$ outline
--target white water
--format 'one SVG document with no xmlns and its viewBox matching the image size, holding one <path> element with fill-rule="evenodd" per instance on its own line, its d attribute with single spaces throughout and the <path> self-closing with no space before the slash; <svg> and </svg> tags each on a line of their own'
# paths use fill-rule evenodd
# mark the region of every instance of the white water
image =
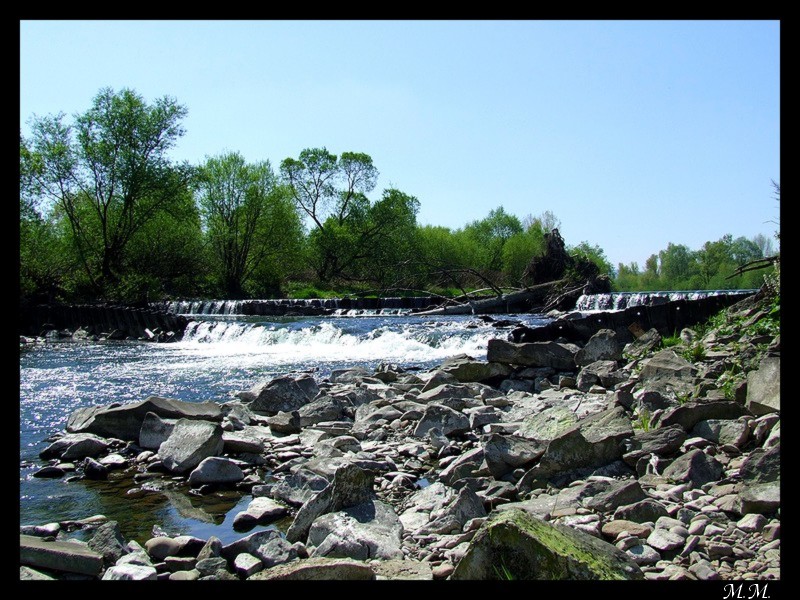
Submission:
<svg viewBox="0 0 800 600">
<path fill-rule="evenodd" d="M 695 291 L 667 291 L 645 292 L 621 292 L 585 295 L 580 296 L 576 304 L 575 310 L 583 312 L 621 310 L 629 307 L 658 304 L 679 300 L 697 300 L 703 298 L 722 295 L 730 295 L 751 294 L 758 290 L 697 290 Z"/>
</svg>

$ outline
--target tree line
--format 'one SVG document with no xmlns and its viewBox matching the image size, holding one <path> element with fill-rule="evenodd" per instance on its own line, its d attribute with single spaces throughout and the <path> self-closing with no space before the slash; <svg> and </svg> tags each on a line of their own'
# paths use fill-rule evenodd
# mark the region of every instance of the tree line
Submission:
<svg viewBox="0 0 800 600">
<path fill-rule="evenodd" d="M 305 297 L 346 293 L 454 295 L 481 288 L 493 290 L 530 284 L 522 277 L 530 260 L 545 251 L 545 234 L 561 226 L 552 211 L 520 219 L 497 206 L 485 217 L 457 229 L 418 224 L 419 199 L 392 186 L 374 195 L 379 173 L 370 155 L 360 152 L 331 153 L 325 148 L 310 148 L 282 161 L 276 170 L 268 160 L 249 162 L 238 152 L 226 151 L 195 165 L 173 161 L 168 153 L 185 133 L 182 123 L 188 110 L 168 95 L 148 104 L 135 90 L 105 88 L 96 95 L 87 111 L 70 119 L 63 113 L 32 118 L 30 138 L 20 137 L 20 299 L 28 302 L 106 300 L 139 303 L 173 297 Z M 772 252 L 771 241 L 759 235 L 752 240 L 727 236 L 695 252 L 676 244 L 649 258 L 642 270 L 634 263 L 613 268 L 601 248 L 585 241 L 567 248 L 570 254 L 590 259 L 620 290 L 757 287 L 758 273 L 746 273 L 732 280 L 723 279 L 739 265 Z"/>
</svg>

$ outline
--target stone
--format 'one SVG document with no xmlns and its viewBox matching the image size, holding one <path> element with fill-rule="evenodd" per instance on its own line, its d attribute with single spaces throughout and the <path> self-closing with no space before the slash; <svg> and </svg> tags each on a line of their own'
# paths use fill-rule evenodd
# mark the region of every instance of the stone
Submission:
<svg viewBox="0 0 800 600">
<path fill-rule="evenodd" d="M 97 461 L 104 466 L 110 469 L 120 469 L 124 468 L 128 465 L 128 461 L 121 454 L 115 453 L 104 456 Z"/>
<path fill-rule="evenodd" d="M 414 430 L 413 435 L 418 438 L 425 438 L 430 430 L 434 428 L 438 429 L 446 436 L 454 435 L 468 431 L 470 427 L 469 418 L 463 414 L 445 406 L 438 404 L 429 404 L 425 409 L 422 417 Z"/>
<path fill-rule="evenodd" d="M 190 581 L 196 580 L 200 578 L 200 572 L 196 569 L 190 569 L 192 570 L 179 571 L 171 573 L 168 578 L 171 581 L 181 581 L 185 580 Z"/>
<path fill-rule="evenodd" d="M 239 393 L 238 397 L 245 402 L 249 402 L 249 409 L 255 413 L 275 415 L 279 412 L 292 412 L 311 402 L 319 392 L 319 388 L 313 378 L 309 377 L 295 379 L 287 376 L 260 382 L 248 391 Z"/>
<path fill-rule="evenodd" d="M 285 516 L 288 512 L 288 508 L 280 504 L 269 498 L 261 497 L 252 500 L 245 511 L 240 512 L 235 515 L 233 523 L 234 530 L 247 530 L 259 524 L 268 524 Z"/>
<path fill-rule="evenodd" d="M 200 575 L 201 576 L 207 576 L 212 575 L 218 571 L 227 569 L 228 562 L 225 558 L 219 557 L 209 557 L 197 561 L 195 569 L 196 568 Z"/>
<path fill-rule="evenodd" d="M 473 382 L 480 382 L 504 378 L 510 375 L 512 370 L 506 365 L 494 362 L 477 361 L 465 355 L 459 355 L 445 360 L 439 368 L 443 372 L 452 376 L 458 381 L 462 383 Z"/>
<path fill-rule="evenodd" d="M 273 498 L 294 506 L 300 506 L 312 498 L 329 484 L 328 478 L 306 468 L 301 467 L 273 485 L 271 492 Z"/>
<path fill-rule="evenodd" d="M 70 573 L 94 576 L 99 575 L 103 567 L 103 555 L 79 543 L 55 541 L 45 541 L 39 537 L 20 534 L 20 564 L 26 566 Z"/>
<path fill-rule="evenodd" d="M 244 474 L 242 470 L 233 460 L 221 457 L 212 456 L 202 460 L 196 468 L 192 470 L 189 476 L 189 484 L 193 487 L 198 487 L 205 484 L 232 484 L 240 482 L 244 479 Z"/>
<path fill-rule="evenodd" d="M 157 572 L 155 567 L 130 564 L 114 566 L 106 570 L 101 580 L 121 580 L 142 581 L 149 580 L 153 581 L 157 579 Z"/>
<path fill-rule="evenodd" d="M 46 466 L 33 473 L 33 477 L 40 478 L 59 478 L 65 475 L 65 470 L 56 466 Z"/>
<path fill-rule="evenodd" d="M 498 479 L 511 472 L 518 467 L 523 467 L 538 459 L 545 453 L 546 442 L 528 439 L 514 435 L 507 435 L 491 434 L 484 444 L 484 458 L 491 474 Z"/>
<path fill-rule="evenodd" d="M 323 556 L 334 558 L 349 558 L 364 560 L 375 558 L 382 559 L 399 559 L 404 556 L 401 550 L 403 527 L 392 507 L 376 499 L 335 512 L 325 514 L 315 519 L 309 530 L 307 545 L 314 548 L 310 553 L 312 557 Z"/>
<path fill-rule="evenodd" d="M 519 510 L 509 510 L 490 517 L 477 533 L 451 576 L 455 580 L 494 580 L 510 578 L 522 580 L 539 579 L 549 580 L 576 579 L 606 580 L 611 579 L 643 579 L 643 574 L 634 562 L 613 546 L 586 533 L 560 525 L 547 523 Z"/>
<path fill-rule="evenodd" d="M 162 561 L 169 556 L 175 556 L 182 552 L 186 545 L 186 536 L 180 536 L 175 538 L 164 536 L 158 536 L 148 540 L 145 544 L 145 549 L 150 556 L 157 561 Z"/>
<path fill-rule="evenodd" d="M 630 547 L 625 550 L 626 555 L 630 557 L 637 565 L 652 565 L 661 560 L 661 556 L 658 551 L 648 545 L 638 544 Z"/>
<path fill-rule="evenodd" d="M 652 498 L 648 498 L 632 504 L 621 506 L 614 512 L 613 518 L 632 521 L 638 523 L 655 522 L 658 518 L 669 514 L 665 506 Z"/>
<path fill-rule="evenodd" d="M 662 428 L 677 424 L 688 432 L 699 422 L 711 419 L 736 419 L 746 414 L 746 409 L 740 403 L 733 401 L 701 401 L 697 402 L 688 402 L 684 404 L 664 411 L 658 419 L 650 425 Z"/>
<path fill-rule="evenodd" d="M 434 573 L 429 563 L 415 560 L 377 560 L 370 563 L 377 578 L 385 580 L 425 580 L 429 581 L 434 579 Z"/>
<path fill-rule="evenodd" d="M 690 433 L 694 436 L 698 436 L 720 445 L 730 444 L 740 448 L 747 442 L 749 435 L 749 426 L 747 421 L 741 419 L 737 420 L 733 420 L 709 419 L 696 424 Z"/>
<path fill-rule="evenodd" d="M 739 470 L 739 474 L 743 481 L 748 484 L 763 483 L 780 480 L 780 446 L 776 446 L 766 450 L 762 449 L 753 450 L 750 454 L 743 462 Z"/>
<path fill-rule="evenodd" d="M 685 538 L 677 534 L 665 529 L 657 528 L 647 537 L 647 545 L 660 552 L 663 552 L 683 547 Z"/>
<path fill-rule="evenodd" d="M 313 581 L 320 580 L 324 581 L 339 580 L 375 580 L 375 573 L 369 565 L 360 561 L 315 557 L 277 566 L 260 572 L 248 578 L 248 580 L 272 580 Z"/>
<path fill-rule="evenodd" d="M 576 353 L 575 358 L 576 365 L 585 366 L 597 361 L 619 361 L 622 357 L 622 346 L 618 343 L 615 331 L 608 329 L 601 329 L 589 339 L 583 348 Z"/>
<path fill-rule="evenodd" d="M 611 388 L 627 379 L 627 373 L 618 370 L 616 362 L 612 361 L 596 361 L 584 367 L 578 375 L 576 382 L 576 386 L 579 391 L 589 392 L 595 385 L 599 384 L 607 388 Z"/>
<path fill-rule="evenodd" d="M 198 562 L 207 558 L 214 558 L 219 557 L 223 545 L 220 539 L 215 536 L 210 536 L 197 555 Z"/>
<path fill-rule="evenodd" d="M 399 518 L 404 530 L 414 533 L 435 533 L 444 522 L 453 521 L 457 524 L 459 532 L 472 519 L 484 517 L 486 512 L 480 499 L 473 491 L 465 487 L 458 491 L 440 482 L 436 482 L 412 494 L 406 502 L 407 508 L 400 514 Z"/>
<path fill-rule="evenodd" d="M 776 511 L 780 506 L 780 481 L 770 481 L 772 482 L 759 483 L 747 486 L 738 494 L 741 501 L 741 513 L 744 515 L 752 513 L 770 514 Z"/>
<path fill-rule="evenodd" d="M 554 406 L 539 413 L 524 418 L 521 425 L 515 434 L 519 436 L 530 439 L 545 441 L 549 441 L 559 436 L 572 427 L 578 421 L 577 417 L 573 411 L 561 406 Z"/>
<path fill-rule="evenodd" d="M 31 567 L 21 566 L 20 569 L 20 575 L 19 579 L 22 581 L 41 580 L 47 580 L 52 581 L 56 579 L 35 569 L 29 568 Z"/>
<path fill-rule="evenodd" d="M 667 457 L 678 451 L 688 436 L 680 425 L 673 425 L 637 434 L 626 443 L 627 452 L 623 456 L 623 460 L 633 467 L 639 459 L 650 454 Z"/>
<path fill-rule="evenodd" d="M 439 472 L 439 479 L 443 482 L 452 485 L 457 481 L 466 478 L 475 476 L 480 472 L 481 466 L 484 462 L 484 452 L 482 446 L 468 451 L 459 456 Z"/>
<path fill-rule="evenodd" d="M 219 404 L 215 402 L 189 402 L 152 396 L 143 401 L 110 407 L 106 406 L 97 406 L 77 409 L 69 417 L 66 430 L 70 433 L 93 433 L 102 437 L 111 437 L 131 441 L 138 441 L 142 424 L 147 414 L 151 412 L 164 419 L 195 419 L 217 421 L 222 420 L 222 412 Z"/>
<path fill-rule="evenodd" d="M 235 571 L 240 575 L 244 577 L 248 577 L 264 569 L 264 565 L 260 559 L 248 553 L 240 553 L 235 557 L 233 566 Z"/>
<path fill-rule="evenodd" d="M 771 522 L 763 528 L 762 533 L 763 538 L 768 541 L 772 541 L 780 539 L 780 522 Z"/>
<path fill-rule="evenodd" d="M 330 396 L 322 396 L 299 408 L 297 412 L 300 418 L 300 426 L 305 427 L 327 421 L 336 421 L 342 419 L 345 415 L 346 404 L 341 399 Z"/>
<path fill-rule="evenodd" d="M 643 367 L 640 373 L 640 380 L 645 381 L 656 379 L 687 379 L 693 377 L 696 372 L 696 368 L 684 358 L 678 355 L 671 349 L 667 348 L 655 353 L 652 357 L 643 362 Z"/>
<path fill-rule="evenodd" d="M 649 354 L 653 350 L 661 344 L 662 338 L 656 328 L 652 328 L 646 332 L 632 332 L 635 338 L 634 341 L 626 345 L 623 350 L 623 354 L 632 358 L 641 358 Z"/>
<path fill-rule="evenodd" d="M 161 446 L 159 450 L 159 456 L 167 469 L 174 473 L 184 473 L 190 471 L 199 465 L 204 459 L 221 454 L 223 447 L 222 430 L 219 424 L 206 421 L 181 419 L 176 422 L 174 429 L 168 438 Z"/>
<path fill-rule="evenodd" d="M 330 512 L 337 512 L 344 508 L 361 504 L 372 499 L 376 496 L 373 489 L 374 477 L 354 464 L 346 464 L 337 468 L 329 485 L 324 488 L 305 503 L 301 507 L 296 516 L 286 535 L 289 542 L 304 541 L 313 522 L 319 517 Z"/>
<path fill-rule="evenodd" d="M 700 450 L 691 450 L 673 461 L 663 472 L 664 477 L 677 481 L 691 481 L 695 487 L 699 487 L 707 483 L 717 481 L 722 477 L 723 467 L 716 459 Z"/>
<path fill-rule="evenodd" d="M 751 413 L 757 416 L 780 411 L 780 357 L 765 357 L 761 362 L 758 369 L 748 373 L 747 384 L 747 395 L 746 406 Z"/>
<path fill-rule="evenodd" d="M 286 434 L 299 433 L 302 428 L 302 424 L 299 410 L 288 412 L 282 411 L 273 416 L 267 417 L 266 422 L 273 433 L 282 433 Z"/>
<path fill-rule="evenodd" d="M 608 513 L 613 511 L 621 505 L 628 505 L 646 498 L 645 494 L 637 480 L 633 479 L 627 480 L 614 480 L 608 483 L 607 487 L 583 501 L 583 505 L 587 508 L 602 513 Z"/>
<path fill-rule="evenodd" d="M 644 525 L 640 523 L 622 519 L 615 519 L 604 524 L 601 530 L 603 535 L 608 538 L 614 540 L 618 538 L 621 533 L 626 532 L 630 535 L 639 538 L 645 538 L 652 533 L 653 528 L 648 525 Z"/>
<path fill-rule="evenodd" d="M 113 564 L 127 552 L 125 545 L 126 543 L 120 532 L 119 525 L 116 521 L 109 521 L 96 528 L 88 542 L 88 547 L 93 550 L 103 555 L 105 565 Z"/>
<path fill-rule="evenodd" d="M 268 427 L 247 425 L 241 430 L 230 432 L 224 430 L 222 435 L 224 452 L 236 454 L 241 453 L 247 453 L 260 454 L 264 452 L 265 444 L 275 438 Z"/>
<path fill-rule="evenodd" d="M 145 415 L 140 430 L 138 442 L 140 447 L 152 450 L 157 451 L 161 444 L 168 438 L 175 426 L 176 420 L 172 419 L 163 419 L 154 413 L 150 412 Z"/>
<path fill-rule="evenodd" d="M 95 435 L 87 433 L 80 433 L 76 434 L 65 434 L 39 453 L 40 458 L 47 460 L 55 458 L 59 458 L 63 461 L 79 460 L 88 457 L 95 457 L 101 454 L 107 450 L 109 445 L 107 441 Z"/>
<path fill-rule="evenodd" d="M 104 480 L 108 478 L 109 469 L 108 468 L 92 458 L 86 457 L 83 464 L 84 478 L 92 480 Z"/>
<path fill-rule="evenodd" d="M 542 367 L 550 367 L 560 370 L 572 370 L 576 367 L 574 359 L 577 349 L 573 346 L 551 342 L 514 343 L 499 339 L 489 339 L 487 347 L 487 361 L 497 363 L 525 366 Z"/>
<path fill-rule="evenodd" d="M 708 561 L 704 560 L 700 560 L 689 566 L 689 572 L 693 574 L 697 579 L 705 581 L 712 580 L 720 580 L 721 578 L 720 574 L 716 571 Z"/>
</svg>

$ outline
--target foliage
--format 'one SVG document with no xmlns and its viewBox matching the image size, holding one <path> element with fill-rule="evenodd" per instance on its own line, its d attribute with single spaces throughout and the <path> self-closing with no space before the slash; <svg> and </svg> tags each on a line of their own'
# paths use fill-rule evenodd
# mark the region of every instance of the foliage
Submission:
<svg viewBox="0 0 800 600">
<path fill-rule="evenodd" d="M 634 421 L 633 426 L 634 428 L 642 430 L 644 432 L 649 432 L 651 428 L 651 416 L 650 412 L 646 409 L 642 409 L 638 412 L 637 419 Z"/>
<path fill-rule="evenodd" d="M 662 337 L 661 343 L 663 348 L 667 348 L 671 347 L 676 346 L 682 343 L 682 339 L 677 335 L 672 335 L 674 336 Z"/>
</svg>

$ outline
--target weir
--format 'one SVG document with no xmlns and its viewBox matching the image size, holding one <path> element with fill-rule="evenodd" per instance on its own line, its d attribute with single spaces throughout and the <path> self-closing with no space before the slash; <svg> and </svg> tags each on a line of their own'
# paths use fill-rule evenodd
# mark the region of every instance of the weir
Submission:
<svg viewBox="0 0 800 600">
<path fill-rule="evenodd" d="M 724 296 L 739 296 L 743 297 L 757 293 L 757 289 L 745 289 L 741 290 L 701 290 L 677 291 L 618 292 L 584 295 L 579 297 L 576 303 L 575 310 L 583 312 L 596 311 L 610 311 L 623 310 L 629 307 L 658 305 L 676 301 L 693 301 L 711 297 Z"/>
<path fill-rule="evenodd" d="M 421 310 L 438 305 L 440 299 L 430 296 L 420 297 L 391 297 L 304 299 L 262 299 L 240 300 L 181 300 L 151 303 L 149 307 L 174 314 L 187 315 L 222 315 L 275 316 L 298 315 L 305 316 L 347 314 L 347 311 L 395 312 L 403 310 Z"/>
</svg>

